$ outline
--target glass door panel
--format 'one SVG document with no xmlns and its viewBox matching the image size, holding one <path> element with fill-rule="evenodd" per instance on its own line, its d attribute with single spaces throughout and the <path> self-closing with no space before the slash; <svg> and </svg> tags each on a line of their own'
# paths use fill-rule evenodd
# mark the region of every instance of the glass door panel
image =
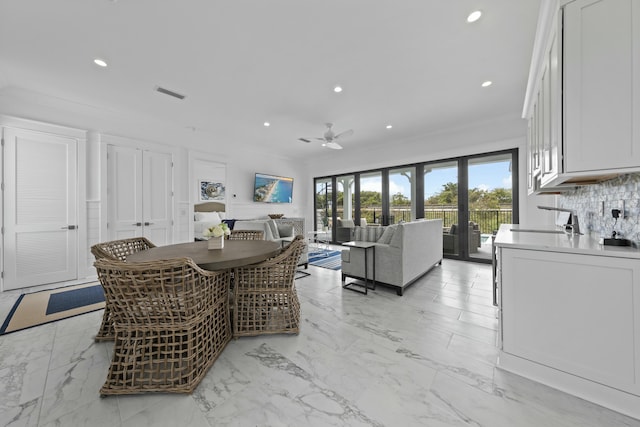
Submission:
<svg viewBox="0 0 640 427">
<path fill-rule="evenodd" d="M 389 171 L 388 199 L 389 197 L 389 218 L 388 223 L 393 224 L 401 222 L 407 222 L 415 219 L 415 193 L 416 189 L 415 180 L 415 167 L 405 167 L 407 168 L 393 169 Z"/>
<path fill-rule="evenodd" d="M 331 241 L 332 231 L 332 220 L 333 214 L 332 197 L 333 193 L 331 177 L 324 179 L 315 179 L 315 219 L 314 230 L 316 233 L 311 240 L 318 241 L 318 240 L 327 241 Z"/>
<path fill-rule="evenodd" d="M 492 248 L 492 233 L 498 229 L 502 223 L 508 224 L 513 223 L 512 153 L 504 153 L 495 155 L 471 158 L 468 162 L 469 250 L 469 257 L 490 260 Z"/>
<path fill-rule="evenodd" d="M 383 224 L 382 199 L 382 172 L 378 171 L 378 172 L 360 174 L 360 218 L 365 218 L 368 224 Z"/>
<path fill-rule="evenodd" d="M 444 254 L 453 255 L 459 255 L 458 211 L 458 161 L 424 164 L 424 219 L 443 219 L 443 250 Z"/>
<path fill-rule="evenodd" d="M 336 228 L 336 241 L 343 242 L 352 240 L 351 236 L 352 228 L 353 228 L 349 221 L 354 221 L 354 227 L 355 225 L 355 179 L 354 175 L 345 175 L 336 177 L 337 196 L 336 199 L 336 217 L 337 221 Z M 343 225 L 343 221 L 348 222 Z"/>
</svg>

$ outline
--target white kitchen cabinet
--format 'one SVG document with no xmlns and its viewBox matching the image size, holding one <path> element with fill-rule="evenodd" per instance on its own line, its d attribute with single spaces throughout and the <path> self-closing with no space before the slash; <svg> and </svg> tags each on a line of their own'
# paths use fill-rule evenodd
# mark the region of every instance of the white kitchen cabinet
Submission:
<svg viewBox="0 0 640 427">
<path fill-rule="evenodd" d="M 640 396 L 640 267 L 637 260 L 576 254 L 503 248 L 501 253 L 502 343 L 504 352 L 571 374 L 635 394 Z"/>
<path fill-rule="evenodd" d="M 528 175 L 529 181 L 528 190 L 529 194 L 537 192 L 542 184 L 549 181 L 558 175 L 560 158 L 559 153 L 559 146 L 561 139 L 561 92 L 560 87 L 561 65 L 561 10 L 556 10 L 540 61 L 536 90 L 532 98 L 534 102 L 530 109 L 528 143 Z"/>
<path fill-rule="evenodd" d="M 564 74 L 565 138 L 564 143 L 565 173 L 577 173 L 599 171 L 616 171 L 623 172 L 627 169 L 636 170 L 640 167 L 640 42 L 640 3 L 636 0 L 577 0 L 566 5 L 564 12 Z"/>
<path fill-rule="evenodd" d="M 594 234 L 576 235 L 512 232 L 517 225 L 502 225 L 496 237 L 496 273 L 500 320 L 500 352 L 497 367 L 545 384 L 612 409 L 640 419 L 640 250 L 632 248 L 614 248 L 602 246 Z"/>
<path fill-rule="evenodd" d="M 528 148 L 531 152 L 529 167 L 529 193 L 557 191 L 612 178 L 620 174 L 640 172 L 640 42 L 640 3 L 636 0 L 579 0 L 571 1 L 545 0 L 543 3 L 523 114 L 535 128 L 529 134 Z"/>
</svg>

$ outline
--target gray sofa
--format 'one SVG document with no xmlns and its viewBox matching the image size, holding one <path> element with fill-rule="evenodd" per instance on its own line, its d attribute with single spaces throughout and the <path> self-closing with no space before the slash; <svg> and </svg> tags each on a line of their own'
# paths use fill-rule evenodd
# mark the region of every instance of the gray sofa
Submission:
<svg viewBox="0 0 640 427">
<path fill-rule="evenodd" d="M 270 240 L 280 242 L 284 247 L 291 243 L 296 235 L 301 235 L 305 238 L 305 223 L 304 218 L 281 218 L 277 219 L 236 220 L 233 229 L 236 230 L 256 230 L 263 231 L 265 240 Z M 299 265 L 305 265 L 305 268 L 308 268 L 308 249 L 305 244 L 305 248 L 300 258 Z"/>
<path fill-rule="evenodd" d="M 375 251 L 375 274 L 376 282 L 395 287 L 398 295 L 403 295 L 404 289 L 426 273 L 437 264 L 441 264 L 443 256 L 442 225 L 442 219 L 420 220 L 383 227 L 355 227 L 354 236 L 355 240 L 376 242 Z M 343 285 L 347 277 L 364 279 L 364 250 L 354 248 L 342 250 L 342 277 Z M 370 259 L 368 277 L 373 278 L 373 264 Z"/>
</svg>

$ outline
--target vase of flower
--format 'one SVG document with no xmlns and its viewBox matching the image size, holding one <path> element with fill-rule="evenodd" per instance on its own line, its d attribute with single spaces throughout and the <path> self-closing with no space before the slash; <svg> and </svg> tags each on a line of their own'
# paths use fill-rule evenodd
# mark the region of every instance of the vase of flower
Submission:
<svg viewBox="0 0 640 427">
<path fill-rule="evenodd" d="M 216 249 L 220 249 L 224 248 L 224 238 L 225 237 L 222 236 L 218 237 L 211 237 L 208 241 L 208 249 L 211 250 Z"/>
<path fill-rule="evenodd" d="M 209 237 L 208 244 L 208 250 L 223 249 L 225 236 L 230 235 L 230 230 L 226 223 L 220 223 L 220 224 L 212 226 L 206 229 L 203 233 L 203 237 Z"/>
</svg>

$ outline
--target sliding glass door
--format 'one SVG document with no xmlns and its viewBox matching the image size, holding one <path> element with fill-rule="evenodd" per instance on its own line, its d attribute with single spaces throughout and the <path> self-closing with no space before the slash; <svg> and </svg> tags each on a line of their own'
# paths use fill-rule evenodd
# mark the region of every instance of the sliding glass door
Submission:
<svg viewBox="0 0 640 427">
<path fill-rule="evenodd" d="M 376 172 L 372 172 L 360 174 L 360 189 L 359 196 L 360 206 L 359 217 L 366 219 L 367 224 L 383 224 L 382 190 L 382 174 L 381 170 Z"/>
<path fill-rule="evenodd" d="M 432 163 L 424 165 L 424 219 L 442 219 L 443 223 L 443 251 L 445 255 L 459 255 L 460 240 L 460 236 L 458 224 L 458 161 L 449 161 L 445 162 Z"/>
<path fill-rule="evenodd" d="M 334 242 L 342 242 L 352 238 L 353 226 L 370 226 L 394 224 L 419 218 L 443 220 L 442 238 L 445 257 L 490 262 L 492 235 L 503 223 L 518 223 L 517 148 L 500 152 L 488 153 L 362 172 L 316 179 L 316 227 L 328 226 Z M 337 189 L 335 196 L 331 188 Z M 347 225 L 341 225 L 345 220 Z"/>
<path fill-rule="evenodd" d="M 388 191 L 389 209 L 388 223 L 391 224 L 410 221 L 416 218 L 415 199 L 416 188 L 415 181 L 415 167 L 402 167 L 404 168 L 393 169 L 389 170 L 388 179 Z"/>
<path fill-rule="evenodd" d="M 492 234 L 498 230 L 501 224 L 508 223 L 513 223 L 513 203 L 512 158 L 511 152 L 496 155 L 475 157 L 468 160 L 468 203 L 469 209 L 468 213 L 469 227 L 469 257 L 490 260 L 492 255 Z"/>
</svg>

